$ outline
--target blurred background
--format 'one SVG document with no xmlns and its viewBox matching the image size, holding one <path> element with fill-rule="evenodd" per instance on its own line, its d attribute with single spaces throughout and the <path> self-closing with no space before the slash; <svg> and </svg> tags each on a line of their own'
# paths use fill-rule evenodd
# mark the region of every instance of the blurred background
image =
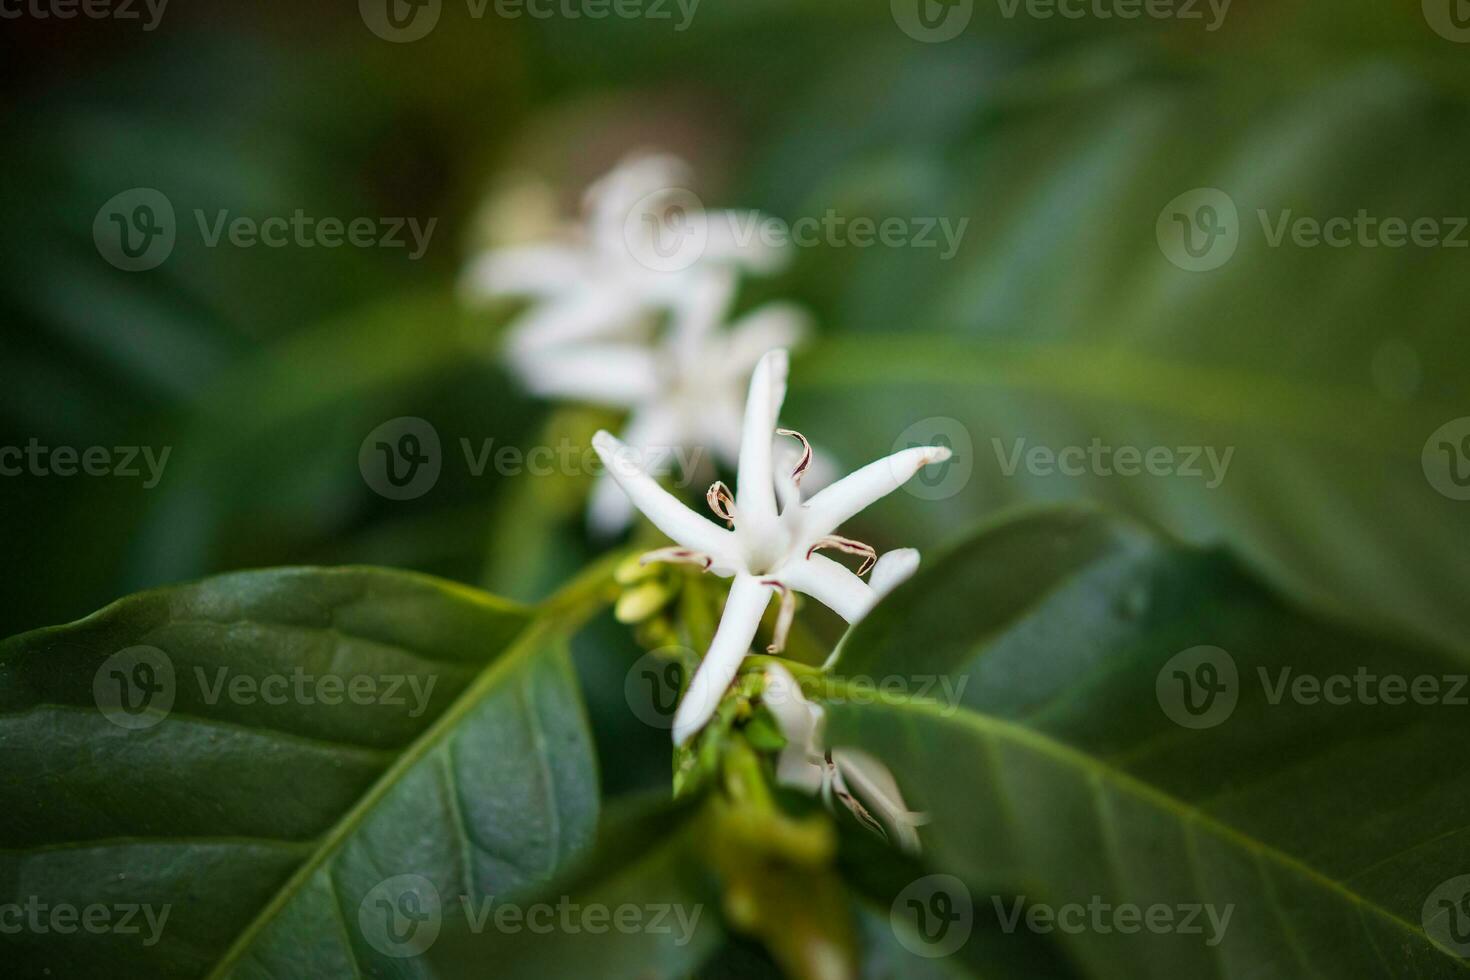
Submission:
<svg viewBox="0 0 1470 980">
<path fill-rule="evenodd" d="M 834 234 L 795 249 L 780 275 L 745 280 L 739 306 L 784 297 L 811 311 L 817 332 L 796 357 L 787 417 L 846 467 L 942 435 L 962 456 L 939 480 L 885 500 L 851 530 L 880 546 L 938 547 L 1010 504 L 1099 500 L 1193 541 L 1225 543 L 1298 600 L 1465 648 L 1470 574 L 1470 230 L 1469 5 L 1462 0 L 1071 2 L 952 0 L 547 2 L 535 6 L 443 0 L 268 5 L 122 0 L 74 9 L 64 0 L 0 2 L 4 176 L 0 196 L 0 447 L 39 448 L 0 478 L 0 527 L 8 560 L 0 634 L 74 619 L 127 592 L 246 566 L 364 562 L 424 570 L 531 600 L 606 548 L 583 530 L 587 472 L 538 477 L 473 472 L 460 447 L 582 444 L 606 413 L 534 400 L 496 360 L 495 340 L 515 306 L 466 312 L 455 291 L 465 260 L 487 244 L 519 240 L 550 212 L 571 217 L 585 185 L 636 149 L 665 149 L 690 159 L 707 205 L 759 210 L 777 218 L 901 219 L 910 236 L 895 246 Z M 440 479 L 415 500 L 386 500 L 363 480 L 358 453 L 369 432 L 400 415 L 429 419 L 444 443 Z M 369 220 L 405 245 L 278 246 L 210 238 L 220 219 L 297 215 Z M 160 263 L 133 271 L 103 244 L 109 202 L 142 188 L 162 194 L 176 215 L 174 244 Z M 1170 449 L 1172 463 L 1129 475 L 1091 463 L 1074 474 L 1015 453 L 1092 446 Z M 43 463 L 57 447 L 109 449 L 109 472 L 61 476 Z M 606 715 L 621 714 L 622 663 L 607 666 Z M 1433 219 L 1414 241 L 1385 234 L 1389 219 Z M 662 736 L 638 725 L 653 772 L 668 764 Z M 1297 220 L 1355 222 L 1335 243 Z M 407 219 L 430 231 L 418 255 Z"/>
</svg>

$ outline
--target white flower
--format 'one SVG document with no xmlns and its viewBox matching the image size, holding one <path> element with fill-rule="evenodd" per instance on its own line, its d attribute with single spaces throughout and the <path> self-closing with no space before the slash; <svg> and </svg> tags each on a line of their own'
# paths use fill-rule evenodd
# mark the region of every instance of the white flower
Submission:
<svg viewBox="0 0 1470 980">
<path fill-rule="evenodd" d="M 640 155 L 630 158 L 588 188 L 584 198 L 584 221 L 567 229 L 559 241 L 490 250 L 471 261 L 462 281 L 462 292 L 472 301 L 511 296 L 531 299 L 531 305 L 509 330 L 505 347 L 513 362 L 567 343 L 599 339 L 635 340 L 652 329 L 658 314 L 675 309 L 687 293 L 690 279 L 712 268 L 746 268 L 763 272 L 776 266 L 780 254 L 762 245 L 755 234 L 742 242 L 741 228 L 754 228 L 757 218 L 734 212 L 705 213 L 687 186 L 689 174 L 684 162 L 668 155 Z M 656 260 L 670 242 L 682 249 L 674 269 Z"/>
<path fill-rule="evenodd" d="M 797 681 L 786 668 L 776 663 L 765 670 L 765 686 L 762 700 L 776 719 L 787 741 L 777 761 L 776 782 L 822 798 L 830 806 L 834 795 L 864 824 L 886 836 L 907 853 L 917 853 L 921 847 L 916 827 L 928 822 L 925 814 L 908 811 L 892 772 L 876 758 L 858 749 L 825 749 L 825 716 L 822 707 L 805 698 Z"/>
<path fill-rule="evenodd" d="M 639 510 L 678 545 L 647 554 L 644 560 L 693 562 L 734 581 L 715 637 L 676 712 L 673 729 L 675 744 L 683 744 L 707 722 L 747 653 L 772 594 L 783 597 L 772 652 L 780 650 L 793 613 L 795 591 L 811 596 L 853 624 L 863 617 L 884 592 L 917 568 L 918 554 L 911 549 L 898 549 L 878 559 L 872 547 L 834 534 L 843 522 L 901 486 L 925 465 L 949 459 L 950 451 L 942 447 L 915 447 L 875 461 L 802 501 L 798 484 L 812 457 L 806 439 L 792 430 L 775 428 L 786 389 L 788 358 L 785 350 L 771 350 L 760 359 L 751 378 L 738 454 L 738 490 L 733 496 L 721 482 L 711 486 L 706 497 L 715 514 L 730 525 L 728 531 L 694 512 L 661 487 L 638 462 L 638 454 L 605 431 L 597 433 L 592 443 L 612 476 Z M 793 436 L 804 450 L 791 473 L 773 468 L 773 445 L 777 435 Z M 859 575 L 815 552 L 828 547 L 864 557 Z M 858 576 L 872 569 L 875 585 L 867 584 Z"/>
<path fill-rule="evenodd" d="M 703 458 L 706 449 L 719 461 L 734 468 L 738 458 L 742 396 L 756 362 L 769 349 L 793 345 L 806 334 L 806 317 L 788 304 L 768 303 L 726 326 L 725 317 L 736 286 L 733 272 L 711 271 L 691 282 L 663 343 L 649 346 L 630 343 L 596 342 L 565 346 L 550 355 L 524 359 L 520 366 L 525 386 L 538 395 L 621 408 L 629 411 L 621 438 L 642 456 L 642 468 L 657 475 L 667 471 L 680 449 L 690 450 L 681 461 L 692 476 L 695 471 L 713 472 L 713 461 Z M 599 533 L 612 534 L 627 526 L 633 515 L 633 505 L 608 475 L 602 474 L 595 485 L 589 503 L 589 524 Z"/>
</svg>

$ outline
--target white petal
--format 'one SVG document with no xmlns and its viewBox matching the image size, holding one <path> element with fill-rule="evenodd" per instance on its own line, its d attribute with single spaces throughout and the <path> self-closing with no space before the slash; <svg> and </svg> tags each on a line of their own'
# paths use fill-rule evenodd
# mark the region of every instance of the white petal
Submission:
<svg viewBox="0 0 1470 980">
<path fill-rule="evenodd" d="M 762 701 L 775 718 L 787 743 L 777 760 L 776 779 L 779 784 L 795 788 L 812 795 L 818 794 L 823 786 L 825 766 L 816 742 L 822 710 L 804 697 L 796 680 L 785 667 L 775 664 L 766 670 L 766 681 Z"/>
<path fill-rule="evenodd" d="M 719 331 L 736 289 L 735 273 L 725 269 L 695 269 L 683 277 L 684 285 L 672 299 L 673 314 L 668 343 L 682 365 L 699 367 L 699 361 L 714 356 L 710 339 L 724 335 Z"/>
<path fill-rule="evenodd" d="M 767 351 L 795 347 L 810 331 L 810 319 L 799 307 L 785 303 L 768 303 L 748 313 L 729 326 L 727 360 L 731 371 L 741 373 L 748 371 Z"/>
<path fill-rule="evenodd" d="M 927 823 L 927 815 L 908 811 L 896 781 L 888 767 L 868 753 L 855 749 L 833 749 L 832 757 L 842 775 L 888 830 L 895 843 L 907 853 L 917 853 L 921 846 L 915 826 Z"/>
<path fill-rule="evenodd" d="M 916 548 L 902 548 L 889 551 L 878 559 L 869 575 L 869 585 L 879 599 L 885 596 L 900 584 L 912 576 L 920 565 L 920 555 Z"/>
<path fill-rule="evenodd" d="M 859 621 L 869 610 L 877 599 L 873 590 L 856 575 L 840 564 L 820 554 L 814 554 L 808 559 L 798 558 L 781 567 L 774 577 L 790 588 L 810 596 L 840 615 L 849 623 Z"/>
<path fill-rule="evenodd" d="M 582 289 L 563 297 L 533 307 L 518 318 L 506 335 L 505 346 L 512 354 L 536 352 L 563 345 L 596 339 L 614 339 L 631 338 L 644 323 L 643 310 L 626 295 L 616 291 Z"/>
<path fill-rule="evenodd" d="M 759 233 L 761 222 L 770 220 L 768 216 L 755 211 L 731 210 L 707 211 L 708 236 L 701 258 L 708 262 L 737 264 L 759 274 L 768 274 L 781 268 L 789 258 L 789 250 L 770 246 L 762 241 Z"/>
<path fill-rule="evenodd" d="M 764 355 L 755 368 L 748 393 L 742 431 L 736 500 L 740 516 L 737 526 L 748 540 L 770 543 L 775 537 L 777 516 L 772 461 L 776 424 L 785 395 L 789 361 L 787 351 L 777 349 Z"/>
<path fill-rule="evenodd" d="M 708 722 L 750 648 L 764 611 L 773 593 L 771 589 L 749 575 L 737 575 L 734 579 L 716 634 L 676 712 L 673 724 L 673 738 L 676 745 L 682 745 Z"/>
<path fill-rule="evenodd" d="M 595 536 L 602 538 L 611 538 L 626 529 L 631 521 L 635 510 L 628 496 L 619 485 L 606 471 L 596 477 L 589 499 L 587 517 L 589 527 Z"/>
<path fill-rule="evenodd" d="M 523 296 L 546 297 L 568 292 L 577 287 L 586 275 L 586 261 L 577 250 L 561 244 L 541 244 L 499 249 L 481 254 L 470 262 L 461 279 L 460 290 L 469 299 L 483 299 L 504 296 Z"/>
<path fill-rule="evenodd" d="M 648 349 L 627 344 L 590 344 L 511 354 L 509 358 L 528 390 L 539 396 L 589 402 L 595 404 L 628 408 L 657 396 L 660 380 L 655 355 Z M 633 445 L 641 445 L 641 441 L 633 440 Z"/>
<path fill-rule="evenodd" d="M 737 566 L 739 561 L 733 534 L 694 512 L 665 490 L 639 466 L 640 452 L 625 445 L 606 431 L 600 431 L 593 437 L 592 444 L 607 469 L 635 506 L 661 531 L 684 547 L 710 555 L 722 569 Z"/>
<path fill-rule="evenodd" d="M 895 490 L 915 475 L 923 466 L 948 460 L 952 454 L 950 449 L 943 447 L 914 447 L 872 462 L 818 492 L 806 503 L 807 515 L 804 529 L 813 541 L 833 532 L 848 519 Z"/>
</svg>

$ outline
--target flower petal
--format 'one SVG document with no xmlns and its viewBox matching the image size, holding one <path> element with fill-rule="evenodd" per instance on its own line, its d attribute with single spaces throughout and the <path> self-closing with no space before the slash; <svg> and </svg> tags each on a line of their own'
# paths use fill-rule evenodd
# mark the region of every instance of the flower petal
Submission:
<svg viewBox="0 0 1470 980">
<path fill-rule="evenodd" d="M 807 501 L 804 531 L 813 540 L 829 534 L 850 518 L 904 484 L 925 465 L 946 461 L 953 453 L 946 447 L 914 447 L 872 462 L 818 492 Z"/>
<path fill-rule="evenodd" d="M 610 537 L 624 530 L 630 522 L 635 510 L 628 496 L 611 476 L 605 471 L 597 476 L 588 503 L 588 524 L 593 533 L 600 537 Z M 681 420 L 678 414 L 665 405 L 654 403 L 636 409 L 629 417 L 623 432 L 627 445 L 645 447 L 672 448 L 679 445 Z"/>
<path fill-rule="evenodd" d="M 822 710 L 804 697 L 796 680 L 787 668 L 777 663 L 766 669 L 766 680 L 762 702 L 774 717 L 787 743 L 778 757 L 776 777 L 779 784 L 799 789 L 811 795 L 817 795 L 823 787 L 825 769 L 824 760 L 816 743 Z"/>
<path fill-rule="evenodd" d="M 737 568 L 739 561 L 733 533 L 718 526 L 691 510 L 664 489 L 637 464 L 641 453 L 631 449 L 605 430 L 593 436 L 592 444 L 607 469 L 635 506 L 660 530 L 682 546 L 711 555 L 719 568 Z"/>
<path fill-rule="evenodd" d="M 649 349 L 629 344 L 587 344 L 529 353 L 511 354 L 510 359 L 528 390 L 541 397 L 565 399 L 619 407 L 629 407 L 652 399 L 660 390 L 656 356 Z M 642 445 L 642 440 L 632 440 L 634 445 Z"/>
<path fill-rule="evenodd" d="M 735 576 L 717 631 L 707 652 L 676 711 L 673 724 L 673 739 L 676 745 L 682 745 L 708 722 L 749 650 L 772 591 L 750 575 Z"/>
<path fill-rule="evenodd" d="M 578 287 L 587 272 L 584 257 L 575 249 L 563 244 L 537 244 L 498 249 L 481 254 L 470 262 L 460 281 L 461 294 L 472 300 L 481 300 L 505 296 L 527 296 L 544 298 L 569 292 Z"/>
<path fill-rule="evenodd" d="M 917 549 L 909 548 L 893 549 L 882 555 L 872 569 L 869 578 L 869 585 L 879 599 L 886 595 L 916 572 L 920 562 L 920 555 Z"/>
<path fill-rule="evenodd" d="M 810 596 L 840 615 L 849 623 L 857 622 L 869 611 L 877 597 L 871 587 L 842 565 L 821 555 L 814 555 L 810 558 L 794 560 L 782 566 L 772 578 L 778 579 L 787 587 Z"/>
<path fill-rule="evenodd" d="M 758 363 L 751 378 L 742 429 L 736 501 L 741 517 L 740 529 L 743 537 L 750 541 L 767 542 L 774 540 L 777 516 L 772 461 L 776 422 L 785 396 L 789 359 L 786 350 L 777 349 L 767 352 Z"/>
<path fill-rule="evenodd" d="M 928 815 L 908 811 L 896 781 L 889 768 L 876 758 L 863 751 L 855 749 L 833 749 L 832 757 L 842 775 L 867 805 L 875 811 L 896 844 L 907 853 L 914 854 L 920 851 L 919 837 L 915 828 L 928 822 Z"/>
<path fill-rule="evenodd" d="M 784 349 L 796 346 L 810 331 L 810 317 L 793 303 L 773 302 L 758 307 L 730 324 L 727 337 L 727 361 L 731 370 L 740 374 L 750 370 L 765 353 L 774 349 Z"/>
<path fill-rule="evenodd" d="M 516 319 L 506 335 L 505 349 L 513 355 L 542 351 L 572 343 L 596 339 L 631 339 L 644 321 L 643 308 L 629 296 L 607 289 L 583 289 L 533 307 Z"/>
</svg>

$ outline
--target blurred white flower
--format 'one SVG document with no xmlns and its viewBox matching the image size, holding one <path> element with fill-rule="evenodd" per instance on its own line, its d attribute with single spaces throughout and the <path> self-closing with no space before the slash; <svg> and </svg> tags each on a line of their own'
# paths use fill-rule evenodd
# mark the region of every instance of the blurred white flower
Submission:
<svg viewBox="0 0 1470 980">
<path fill-rule="evenodd" d="M 583 222 L 566 227 L 557 240 L 489 250 L 472 259 L 462 278 L 461 291 L 471 303 L 506 297 L 529 298 L 531 305 L 509 328 L 505 348 L 513 361 L 572 342 L 646 339 L 660 313 L 673 312 L 688 291 L 690 279 L 719 268 L 765 272 L 777 267 L 782 254 L 762 244 L 753 232 L 758 218 L 738 212 L 707 212 L 689 189 L 689 167 L 675 156 L 634 155 L 588 188 L 583 199 Z"/>
<path fill-rule="evenodd" d="M 950 458 L 945 447 L 915 447 L 869 464 L 802 501 L 798 483 L 812 461 L 808 442 L 800 433 L 775 427 L 786 390 L 788 359 L 786 350 L 772 350 L 762 357 L 754 370 L 746 402 L 738 456 L 738 488 L 735 496 L 719 481 L 710 487 L 706 498 L 714 513 L 731 526 L 728 531 L 695 513 L 661 487 L 641 464 L 640 455 L 603 430 L 592 441 L 609 472 L 637 508 L 678 545 L 644 555 L 644 561 L 689 561 L 734 580 L 716 635 L 675 714 L 673 732 L 676 745 L 685 742 L 709 720 L 750 646 L 773 591 L 783 598 L 771 652 L 782 649 L 794 610 L 794 592 L 810 595 L 852 623 L 862 618 L 884 593 L 916 569 L 919 555 L 912 549 L 898 549 L 878 559 L 873 547 L 834 534 L 843 522 L 902 485 L 924 466 Z M 773 445 L 778 434 L 794 438 L 803 449 L 791 472 L 774 470 Z M 815 552 L 829 548 L 864 557 L 858 574 Z M 877 588 L 859 577 L 872 569 Z"/>
<path fill-rule="evenodd" d="M 777 761 L 776 779 L 778 783 L 822 798 L 830 808 L 834 796 L 863 823 L 893 841 L 900 849 L 912 854 L 921 850 L 917 828 L 928 821 L 927 815 L 908 810 L 893 774 L 884 764 L 866 752 L 857 749 L 825 748 L 825 715 L 822 707 L 806 698 L 789 670 L 776 663 L 766 669 L 763 702 L 776 720 L 787 742 Z"/>
</svg>

